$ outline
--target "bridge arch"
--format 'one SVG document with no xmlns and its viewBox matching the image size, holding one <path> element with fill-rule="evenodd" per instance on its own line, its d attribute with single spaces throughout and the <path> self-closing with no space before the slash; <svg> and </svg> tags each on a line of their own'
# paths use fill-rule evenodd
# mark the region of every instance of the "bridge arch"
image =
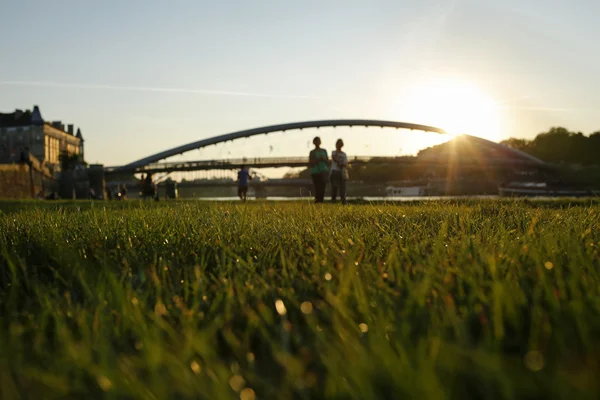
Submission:
<svg viewBox="0 0 600 400">
<path fill-rule="evenodd" d="M 384 127 L 413 130 L 443 134 L 448 134 L 443 129 L 431 126 L 418 124 L 385 120 L 357 119 L 340 119 L 336 120 L 319 120 L 289 123 L 273 125 L 243 130 L 203 139 L 168 149 L 138 160 L 117 168 L 115 172 L 120 171 L 131 171 L 173 156 L 212 145 L 258 135 L 291 130 L 299 130 L 311 128 L 332 127 L 344 126 L 349 127 L 355 126 L 374 127 Z M 484 139 L 467 135 L 471 138 L 486 146 L 490 146 L 534 164 L 542 165 L 546 165 L 546 163 L 530 155 L 516 149 Z"/>
</svg>

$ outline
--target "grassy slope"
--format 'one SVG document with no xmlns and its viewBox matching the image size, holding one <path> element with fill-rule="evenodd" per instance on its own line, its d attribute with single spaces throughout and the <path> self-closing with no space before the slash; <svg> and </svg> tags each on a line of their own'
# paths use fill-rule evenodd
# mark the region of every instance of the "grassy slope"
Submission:
<svg viewBox="0 0 600 400">
<path fill-rule="evenodd" d="M 184 203 L 143 206 L 127 203 L 104 208 L 102 203 L 58 203 L 47 210 L 28 203 L 3 203 L 0 227 L 0 398 L 65 396 L 87 398 L 108 394 L 133 398 L 200 397 L 207 398 L 267 398 L 316 397 L 365 399 L 410 396 L 417 398 L 597 398 L 600 394 L 600 353 L 600 207 L 596 204 L 529 203 L 488 201 L 393 205 L 314 206 L 306 203 L 279 204 L 269 203 L 245 204 Z"/>
</svg>

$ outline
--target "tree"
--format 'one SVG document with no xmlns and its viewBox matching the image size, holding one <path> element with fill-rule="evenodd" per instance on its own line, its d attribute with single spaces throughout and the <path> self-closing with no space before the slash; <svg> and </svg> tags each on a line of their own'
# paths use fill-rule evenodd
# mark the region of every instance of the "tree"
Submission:
<svg viewBox="0 0 600 400">
<path fill-rule="evenodd" d="M 572 132 L 562 127 L 552 127 L 549 131 L 538 134 L 534 139 L 530 141 L 523 139 L 510 138 L 502 142 L 504 144 L 532 155 L 549 163 L 562 164 L 600 165 L 600 132 L 593 133 L 589 137 L 580 132 Z"/>
<path fill-rule="evenodd" d="M 61 168 L 64 171 L 73 169 L 77 165 L 86 165 L 81 156 L 76 154 L 69 155 L 67 152 L 64 151 L 59 154 L 59 160 Z"/>
<path fill-rule="evenodd" d="M 499 142 L 502 144 L 518 150 L 526 152 L 530 152 L 531 150 L 531 144 L 532 142 L 526 139 L 509 138 L 509 139 Z"/>
</svg>

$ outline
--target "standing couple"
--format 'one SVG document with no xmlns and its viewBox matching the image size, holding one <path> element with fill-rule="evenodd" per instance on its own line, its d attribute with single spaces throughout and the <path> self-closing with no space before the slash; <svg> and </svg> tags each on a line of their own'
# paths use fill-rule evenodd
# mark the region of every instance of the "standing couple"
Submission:
<svg viewBox="0 0 600 400">
<path fill-rule="evenodd" d="M 331 175 L 329 171 L 329 158 L 326 150 L 321 148 L 321 140 L 318 136 L 313 139 L 314 148 L 309 155 L 309 166 L 314 187 L 315 193 L 315 203 L 321 203 L 324 201 L 325 189 L 329 178 L 332 185 L 332 202 L 336 201 L 337 194 L 339 190 L 342 203 L 346 205 L 346 183 L 348 179 L 347 165 L 348 163 L 346 154 L 341 150 L 345 143 L 339 138 L 336 143 L 336 150 L 332 152 Z"/>
</svg>

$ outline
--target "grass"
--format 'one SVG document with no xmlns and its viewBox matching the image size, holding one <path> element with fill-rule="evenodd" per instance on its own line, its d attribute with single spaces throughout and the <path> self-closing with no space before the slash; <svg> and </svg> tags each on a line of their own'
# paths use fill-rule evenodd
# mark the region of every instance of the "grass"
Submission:
<svg viewBox="0 0 600 400">
<path fill-rule="evenodd" d="M 596 398 L 600 397 L 600 205 L 590 202 L 453 201 L 393 205 L 379 204 L 341 206 L 260 202 L 247 204 L 195 202 L 144 204 L 133 202 L 0 203 L 0 328 L 0 398 L 203 398 L 207 399 L 310 398 L 360 399 L 393 398 L 443 399 Z"/>
</svg>

